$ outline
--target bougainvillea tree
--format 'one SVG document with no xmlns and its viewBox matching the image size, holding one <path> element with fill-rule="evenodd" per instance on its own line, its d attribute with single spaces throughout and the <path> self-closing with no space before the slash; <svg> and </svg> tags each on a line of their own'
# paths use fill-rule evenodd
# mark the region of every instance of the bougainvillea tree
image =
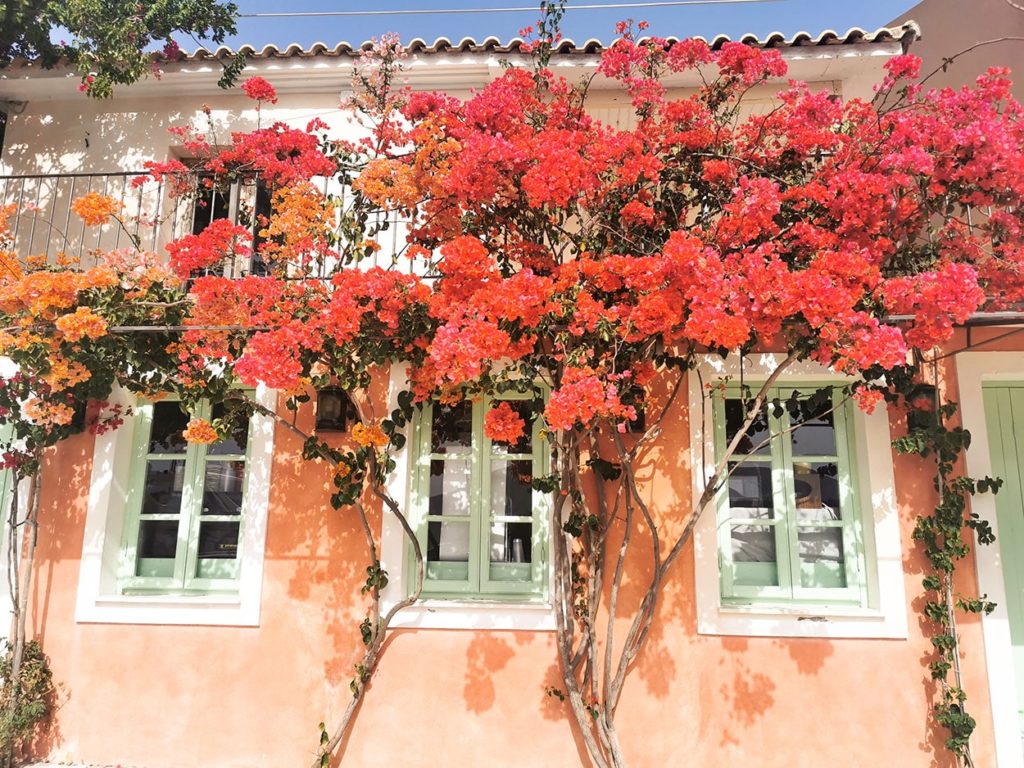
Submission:
<svg viewBox="0 0 1024 768">
<path fill-rule="evenodd" d="M 750 90 L 785 77 L 780 53 L 731 42 L 714 51 L 700 40 L 636 39 L 629 25 L 603 54 L 595 77 L 628 93 L 636 119 L 628 128 L 611 127 L 587 115 L 588 82 L 569 82 L 547 69 L 558 13 L 542 18 L 533 43 L 534 67 L 511 68 L 468 99 L 401 89 L 402 48 L 387 37 L 359 63 L 350 104 L 367 129 L 362 140 L 337 141 L 318 120 L 303 129 L 278 123 L 213 142 L 199 125 L 179 130 L 191 153 L 205 158 L 201 175 L 175 161 L 150 164 L 149 174 L 186 196 L 241 179 L 273 190 L 270 213 L 249 212 L 256 229 L 224 219 L 168 245 L 166 255 L 126 250 L 100 255 L 98 267 L 18 262 L 9 245 L 0 278 L 1 347 L 20 372 L 4 381 L 3 405 L 18 429 L 7 466 L 36 468 L 39 450 L 68 432 L 75 405 L 90 403 L 85 423 L 102 430 L 124 417 L 100 403 L 115 383 L 146 397 L 173 391 L 189 409 L 205 398 L 229 404 L 220 420 L 191 420 L 187 439 L 208 443 L 230 430 L 232 416 L 262 409 L 239 385 L 277 388 L 292 409 L 332 381 L 348 389 L 360 415 L 348 451 L 329 446 L 276 412 L 262 411 L 304 439 L 304 457 L 334 466 L 333 505 L 357 515 L 367 544 L 366 619 L 352 633 L 367 649 L 352 681 L 353 698 L 338 728 L 323 728 L 319 763 L 326 764 L 351 725 L 380 657 L 393 615 L 419 598 L 425 562 L 402 500 L 389 495 L 386 482 L 417 406 L 514 392 L 533 400 L 551 455 L 551 474 L 532 483 L 553 497 L 553 592 L 562 685 L 550 693 L 565 700 L 594 766 L 625 764 L 615 715 L 628 674 L 646 645 L 668 574 L 734 466 L 738 444 L 770 407 L 770 389 L 795 361 L 814 361 L 852 378 L 844 392 L 866 410 L 898 397 L 924 357 L 975 311 L 1024 300 L 1024 127 L 1005 72 L 992 70 L 972 89 L 929 91 L 916 84 L 917 59 L 894 57 L 874 101 L 843 100 L 795 81 L 783 86 L 771 111 L 751 112 L 743 104 Z M 636 474 L 637 462 L 661 439 L 662 423 L 697 364 L 709 354 L 739 357 L 767 349 L 780 361 L 770 375 L 743 390 L 742 426 L 711 468 L 698 499 L 674 520 L 647 507 Z M 382 615 L 380 592 L 388 582 L 369 508 L 397 517 L 414 552 L 416 571 L 409 597 Z M 408 383 L 390 417 L 374 420 L 367 405 L 373 379 L 395 363 L 408 366 Z M 410 221 L 408 236 L 388 269 L 377 264 L 382 210 Z M 522 411 L 499 405 L 483 425 L 490 439 L 513 444 L 530 426 Z M 120 225 L 118 202 L 92 195 L 75 208 L 87 223 Z M 620 589 L 624 573 L 642 554 L 647 583 L 628 601 Z M 270 84 L 254 78 L 242 87 L 261 104 L 276 98 Z M 681 92 L 665 87 L 667 78 L 691 73 L 701 86 Z M 266 274 L 231 275 L 255 253 Z M 325 194 L 322 179 L 339 178 L 350 191 L 343 197 Z M 950 686 L 939 704 L 947 714 L 964 702 Z M 977 523 L 961 510 L 957 531 Z"/>
</svg>

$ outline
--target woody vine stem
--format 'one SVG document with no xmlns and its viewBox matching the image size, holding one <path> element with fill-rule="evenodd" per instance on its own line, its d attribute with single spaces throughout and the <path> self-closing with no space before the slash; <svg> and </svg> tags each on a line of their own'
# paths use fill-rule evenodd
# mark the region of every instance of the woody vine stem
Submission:
<svg viewBox="0 0 1024 768">
<path fill-rule="evenodd" d="M 935 722 L 948 732 L 944 743 L 959 763 L 970 768 L 974 766 L 969 742 L 977 723 L 966 707 L 967 694 L 963 686 L 960 661 L 961 649 L 957 621 L 958 613 L 989 614 L 996 606 L 984 596 L 957 595 L 955 580 L 957 564 L 970 554 L 972 534 L 982 546 L 991 544 L 995 539 L 990 524 L 968 508 L 969 496 L 981 493 L 997 493 L 1002 479 L 968 477 L 962 470 L 962 455 L 971 443 L 971 434 L 953 421 L 958 411 L 957 403 L 943 400 L 936 352 L 929 364 L 933 385 L 924 388 L 911 386 L 907 378 L 901 392 L 908 414 L 908 433 L 892 442 L 898 452 L 934 462 L 936 505 L 930 513 L 919 515 L 912 536 L 922 547 L 929 569 L 921 583 L 928 595 L 922 611 L 930 629 L 934 656 L 929 663 L 930 676 L 939 686 L 939 698 L 934 707 Z"/>
</svg>

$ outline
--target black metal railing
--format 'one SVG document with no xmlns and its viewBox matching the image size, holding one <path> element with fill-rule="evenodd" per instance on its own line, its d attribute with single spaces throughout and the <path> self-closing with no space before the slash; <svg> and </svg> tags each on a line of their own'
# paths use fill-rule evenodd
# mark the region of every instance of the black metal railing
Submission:
<svg viewBox="0 0 1024 768">
<path fill-rule="evenodd" d="M 245 209 L 247 194 L 255 199 L 256 182 L 250 178 L 243 189 L 237 182 L 229 191 L 203 193 L 201 184 L 199 196 L 174 196 L 164 182 L 139 184 L 147 174 L 142 171 L 119 171 L 106 173 L 71 173 L 0 175 L 0 206 L 14 206 L 7 223 L 14 232 L 17 251 L 20 258 L 39 257 L 55 263 L 60 255 L 84 267 L 92 266 L 100 253 L 121 248 L 134 248 L 163 254 L 166 244 L 199 228 L 209 220 L 226 216 L 240 220 L 239 211 Z M 374 237 L 381 247 L 372 257 L 359 263 L 365 267 L 378 266 L 408 272 L 425 270 L 425 265 L 417 265 L 401 255 L 409 222 L 394 212 L 380 212 L 372 217 L 371 224 L 387 221 L 387 226 Z M 91 192 L 112 197 L 123 205 L 120 223 L 112 221 L 100 227 L 86 225 L 72 208 L 73 201 Z M 319 179 L 320 188 L 344 204 L 351 199 L 351 192 L 334 179 Z M 241 265 L 232 274 L 240 275 L 252 270 L 253 265 Z M 250 205 L 247 218 L 254 219 L 255 209 Z"/>
</svg>

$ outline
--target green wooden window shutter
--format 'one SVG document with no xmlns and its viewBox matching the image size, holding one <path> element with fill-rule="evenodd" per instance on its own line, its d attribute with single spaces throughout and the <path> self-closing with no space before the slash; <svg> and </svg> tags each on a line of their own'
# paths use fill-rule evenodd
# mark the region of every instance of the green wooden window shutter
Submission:
<svg viewBox="0 0 1024 768">
<path fill-rule="evenodd" d="M 528 600 L 546 597 L 550 506 L 549 496 L 530 487 L 533 479 L 548 473 L 548 458 L 540 432 L 540 419 L 534 419 L 527 396 L 501 396 L 520 412 L 531 431 L 513 447 L 490 441 L 483 433 L 484 416 L 494 400 L 464 401 L 452 406 L 435 403 L 424 406 L 413 426 L 411 516 L 426 565 L 424 596 L 451 598 L 484 598 L 490 600 Z M 408 568 L 416 566 L 410 552 Z"/>
<path fill-rule="evenodd" d="M 787 409 L 777 415 L 770 405 L 751 426 L 729 465 L 733 472 L 716 497 L 722 597 L 724 603 L 817 603 L 863 606 L 867 604 L 867 553 L 863 536 L 863 509 L 858 499 L 851 403 L 833 388 L 828 399 L 811 407 L 809 396 L 827 384 L 810 382 L 799 387 L 775 387 L 769 393 L 769 400 L 785 401 L 797 392 L 804 409 L 796 423 Z M 716 395 L 713 410 L 717 459 L 742 425 L 746 411 L 738 389 L 730 388 Z"/>
<path fill-rule="evenodd" d="M 143 404 L 137 409 L 126 522 L 119 573 L 123 593 L 181 592 L 190 593 L 236 592 L 239 573 L 239 546 L 241 542 L 250 432 L 247 421 L 229 438 L 210 445 L 188 444 L 182 435 L 189 419 L 174 399 Z M 208 419 L 219 418 L 222 408 L 203 403 L 196 417 Z"/>
</svg>

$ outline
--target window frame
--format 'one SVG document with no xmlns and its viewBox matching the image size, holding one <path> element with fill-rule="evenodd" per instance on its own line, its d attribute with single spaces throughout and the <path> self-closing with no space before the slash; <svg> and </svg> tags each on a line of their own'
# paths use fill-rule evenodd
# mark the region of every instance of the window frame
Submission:
<svg viewBox="0 0 1024 768">
<path fill-rule="evenodd" d="M 133 443 L 131 479 L 127 497 L 127 517 L 121 549 L 120 581 L 122 594 L 158 593 L 171 594 L 231 594 L 238 590 L 238 572 L 241 563 L 246 504 L 249 482 L 249 449 L 252 444 L 253 432 L 251 421 L 247 428 L 246 452 L 242 454 L 217 454 L 211 460 L 208 446 L 189 443 L 182 454 L 156 454 L 160 460 L 185 462 L 181 504 L 177 514 L 178 530 L 173 577 L 141 576 L 137 574 L 137 552 L 139 531 L 142 523 L 142 507 L 147 465 L 153 456 L 148 450 L 155 408 L 160 403 L 180 403 L 174 396 L 147 402 L 136 408 L 136 425 Z M 238 522 L 239 528 L 235 561 L 236 575 L 227 579 L 196 576 L 201 522 Z M 216 463 L 245 462 L 242 492 L 242 505 L 238 516 L 216 515 L 203 515 L 201 508 L 209 461 Z M 193 417 L 211 420 L 212 406 L 204 400 Z"/>
<path fill-rule="evenodd" d="M 466 523 L 469 527 L 468 579 L 424 579 L 422 596 L 430 598 L 481 600 L 508 602 L 546 600 L 548 595 L 550 495 L 532 488 L 530 581 L 493 580 L 490 575 L 492 564 L 489 559 L 489 529 L 493 512 L 488 501 L 491 496 L 492 462 L 496 460 L 531 460 L 533 477 L 548 475 L 549 457 L 542 434 L 540 417 L 533 421 L 531 437 L 533 449 L 530 454 L 495 454 L 493 442 L 483 432 L 483 422 L 487 411 L 497 402 L 531 400 L 528 394 L 507 393 L 497 397 L 482 398 L 471 404 L 472 425 L 470 450 L 456 455 L 469 459 L 469 511 Z M 426 568 L 429 527 L 430 522 L 444 522 L 440 517 L 429 515 L 431 462 L 452 456 L 431 451 L 434 403 L 428 403 L 420 407 L 413 420 L 411 439 L 413 446 L 410 473 L 410 524 L 416 532 Z M 404 567 L 411 573 L 415 572 L 415 554 L 410 543 Z"/>
<path fill-rule="evenodd" d="M 906 639 L 909 631 L 900 519 L 896 493 L 888 409 L 881 405 L 868 415 L 856 407 L 851 411 L 851 437 L 858 476 L 855 483 L 861 504 L 863 541 L 867 552 L 864 578 L 867 594 L 866 605 L 859 606 L 837 602 L 777 602 L 731 603 L 722 599 L 717 508 L 713 501 L 695 523 L 693 537 L 697 634 L 754 637 L 876 638 Z M 742 378 L 746 381 L 767 380 L 786 357 L 778 353 L 751 353 L 742 358 L 736 353 L 725 358 L 712 354 L 701 355 L 688 375 L 689 415 L 689 471 L 692 503 L 695 508 L 715 467 L 715 434 L 710 394 L 714 388 Z M 848 383 L 853 379 L 811 361 L 789 363 L 777 385 L 805 389 L 815 382 Z"/>
<path fill-rule="evenodd" d="M 251 419 L 247 481 L 239 543 L 239 575 L 236 588 L 229 593 L 174 592 L 166 593 L 147 591 L 125 595 L 121 587 L 121 548 L 128 519 L 127 497 L 132 478 L 133 451 L 138 420 L 135 412 L 144 404 L 122 387 L 116 386 L 107 400 L 111 403 L 134 412 L 118 429 L 96 436 L 92 454 L 92 464 L 86 511 L 75 613 L 76 623 L 102 623 L 146 625 L 259 626 L 273 459 L 275 425 L 273 417 L 255 413 Z M 253 398 L 265 409 L 276 410 L 277 392 L 259 384 Z"/>
<path fill-rule="evenodd" d="M 774 533 L 778 585 L 735 584 L 738 565 L 733 560 L 731 526 L 742 522 L 729 505 L 728 479 L 715 495 L 722 604 L 814 604 L 864 606 L 868 604 L 866 549 L 863 534 L 863 514 L 856 480 L 858 474 L 851 418 L 852 401 L 842 402 L 836 389 L 832 390 L 833 418 L 836 451 L 834 455 L 797 455 L 801 462 L 836 463 L 842 515 L 837 525 L 822 521 L 800 522 L 796 507 L 793 444 L 792 435 L 800 427 L 792 428 L 788 411 L 777 417 L 772 412 L 770 401 L 774 398 L 785 400 L 794 392 L 810 394 L 821 388 L 840 386 L 842 382 L 822 380 L 775 386 L 768 391 L 769 403 L 766 408 L 769 437 L 767 460 L 734 453 L 747 464 L 768 464 L 771 470 L 773 506 L 778 515 L 772 523 L 756 522 L 771 527 Z M 841 528 L 844 558 L 843 565 L 845 587 L 801 587 L 798 533 L 801 528 Z M 713 397 L 713 418 L 716 461 L 720 459 L 727 445 L 726 400 L 737 399 L 741 389 L 737 383 L 715 390 Z M 763 382 L 751 382 L 750 388 L 757 390 Z"/>
<path fill-rule="evenodd" d="M 492 631 L 551 632 L 557 630 L 557 620 L 550 599 L 537 598 L 512 602 L 489 599 L 457 599 L 422 596 L 415 603 L 402 609 L 391 619 L 392 628 Z M 415 582 L 415 569 L 409 566 L 409 546 L 404 527 L 395 514 L 385 509 L 381 521 L 380 565 L 389 575 L 388 585 L 381 591 L 381 609 L 383 615 L 408 598 Z M 387 477 L 385 487 L 389 496 L 397 502 L 403 513 L 408 513 L 412 481 L 413 423 L 406 444 L 391 455 L 396 467 Z M 388 413 L 399 407 L 398 396 L 408 390 L 409 368 L 408 363 L 392 363 L 390 367 L 388 393 Z M 553 526 L 550 515 L 542 527 L 546 551 L 551 553 Z M 549 557 L 546 578 L 548 585 L 553 583 L 552 565 Z"/>
</svg>

